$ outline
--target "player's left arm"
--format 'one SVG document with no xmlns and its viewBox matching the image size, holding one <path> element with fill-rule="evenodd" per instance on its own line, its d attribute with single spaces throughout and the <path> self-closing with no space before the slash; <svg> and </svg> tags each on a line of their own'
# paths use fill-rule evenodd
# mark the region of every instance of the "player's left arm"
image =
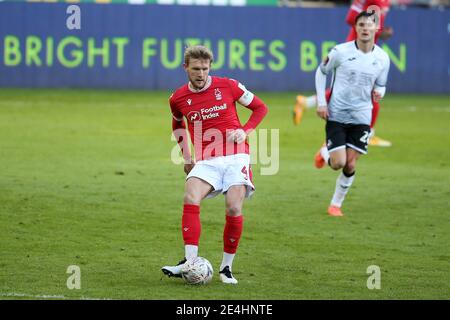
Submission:
<svg viewBox="0 0 450 320">
<path fill-rule="evenodd" d="M 372 94 L 375 101 L 377 102 L 381 100 L 384 96 L 386 92 L 386 87 L 388 76 L 390 65 L 390 61 L 388 57 L 386 55 L 384 62 L 384 67 L 382 71 L 375 81 L 375 82 Z"/>
<path fill-rule="evenodd" d="M 241 129 L 238 129 L 234 131 L 234 139 L 237 143 L 241 143 L 245 141 L 246 137 L 259 125 L 264 118 L 268 112 L 268 108 L 262 100 L 251 92 L 245 88 L 245 86 L 240 83 L 236 82 L 235 84 L 232 84 L 232 90 L 234 96 L 241 105 L 253 111 L 252 112 L 248 120 Z"/>
</svg>

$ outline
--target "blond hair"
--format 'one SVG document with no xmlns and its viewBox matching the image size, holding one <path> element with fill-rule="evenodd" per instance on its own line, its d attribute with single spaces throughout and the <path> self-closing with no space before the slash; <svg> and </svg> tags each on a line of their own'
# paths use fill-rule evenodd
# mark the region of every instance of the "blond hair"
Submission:
<svg viewBox="0 0 450 320">
<path fill-rule="evenodd" d="M 198 45 L 194 46 L 190 46 L 186 47 L 184 54 L 184 62 L 187 66 L 189 63 L 190 59 L 192 59 L 209 60 L 211 64 L 213 61 L 213 54 L 211 50 L 204 46 Z"/>
</svg>

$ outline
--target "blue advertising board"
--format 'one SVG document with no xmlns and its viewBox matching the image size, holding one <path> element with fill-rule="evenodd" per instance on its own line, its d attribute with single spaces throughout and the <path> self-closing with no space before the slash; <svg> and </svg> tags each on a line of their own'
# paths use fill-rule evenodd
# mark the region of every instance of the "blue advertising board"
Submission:
<svg viewBox="0 0 450 320">
<path fill-rule="evenodd" d="M 184 47 L 189 44 L 204 44 L 210 46 L 215 55 L 212 74 L 237 78 L 251 90 L 272 91 L 301 91 L 314 89 L 314 73 L 319 63 L 334 45 L 345 41 L 349 28 L 345 22 L 346 8 L 327 8 L 321 9 L 261 7 L 169 6 L 148 5 L 136 6 L 125 4 L 104 5 L 94 4 L 78 4 L 79 12 L 68 10 L 70 4 L 56 3 L 0 3 L 0 87 L 52 87 L 156 89 L 175 89 L 187 80 L 182 68 Z M 390 10 L 385 23 L 395 28 L 393 37 L 381 45 L 392 59 L 388 87 L 389 92 L 420 93 L 450 93 L 450 10 L 436 10 L 411 8 L 406 10 Z"/>
</svg>

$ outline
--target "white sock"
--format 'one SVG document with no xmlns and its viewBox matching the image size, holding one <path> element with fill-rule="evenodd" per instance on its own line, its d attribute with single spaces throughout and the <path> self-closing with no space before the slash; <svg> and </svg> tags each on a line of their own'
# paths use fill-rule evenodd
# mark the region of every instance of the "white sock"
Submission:
<svg viewBox="0 0 450 320">
<path fill-rule="evenodd" d="M 316 107 L 317 101 L 316 96 L 314 95 L 312 96 L 306 97 L 306 108 L 312 108 Z"/>
<path fill-rule="evenodd" d="M 233 260 L 235 256 L 235 254 L 231 254 L 224 252 L 223 254 L 223 258 L 221 266 L 219 271 L 221 271 L 227 266 L 229 266 L 231 272 L 232 269 L 232 266 Z"/>
<path fill-rule="evenodd" d="M 188 260 L 195 258 L 198 256 L 198 246 L 192 245 L 185 245 L 185 258 Z"/>
<path fill-rule="evenodd" d="M 330 157 L 328 150 L 326 146 L 322 146 L 320 150 L 320 153 L 322 157 L 328 165 L 328 161 Z"/>
<path fill-rule="evenodd" d="M 371 137 L 375 136 L 375 129 L 373 128 L 370 129 L 369 138 L 373 138 Z"/>
<path fill-rule="evenodd" d="M 339 207 L 341 207 L 345 197 L 348 192 L 349 189 L 352 184 L 355 177 L 354 173 L 351 177 L 347 177 L 341 172 L 336 181 L 336 185 L 335 190 L 333 197 L 331 201 L 331 205 Z"/>
</svg>

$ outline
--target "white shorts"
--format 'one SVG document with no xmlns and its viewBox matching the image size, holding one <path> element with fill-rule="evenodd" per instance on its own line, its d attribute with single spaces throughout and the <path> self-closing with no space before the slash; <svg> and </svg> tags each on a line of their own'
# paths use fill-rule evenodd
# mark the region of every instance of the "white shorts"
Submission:
<svg viewBox="0 0 450 320">
<path fill-rule="evenodd" d="M 236 154 L 232 155 L 215 157 L 210 159 L 197 162 L 186 178 L 186 180 L 192 177 L 197 177 L 209 183 L 213 187 L 213 191 L 208 194 L 206 198 L 211 198 L 221 193 L 225 194 L 231 186 L 238 185 L 242 185 L 246 186 L 246 193 L 245 197 L 248 198 L 253 194 L 255 188 L 252 182 L 252 177 L 250 165 L 250 156 L 247 154 Z"/>
</svg>

